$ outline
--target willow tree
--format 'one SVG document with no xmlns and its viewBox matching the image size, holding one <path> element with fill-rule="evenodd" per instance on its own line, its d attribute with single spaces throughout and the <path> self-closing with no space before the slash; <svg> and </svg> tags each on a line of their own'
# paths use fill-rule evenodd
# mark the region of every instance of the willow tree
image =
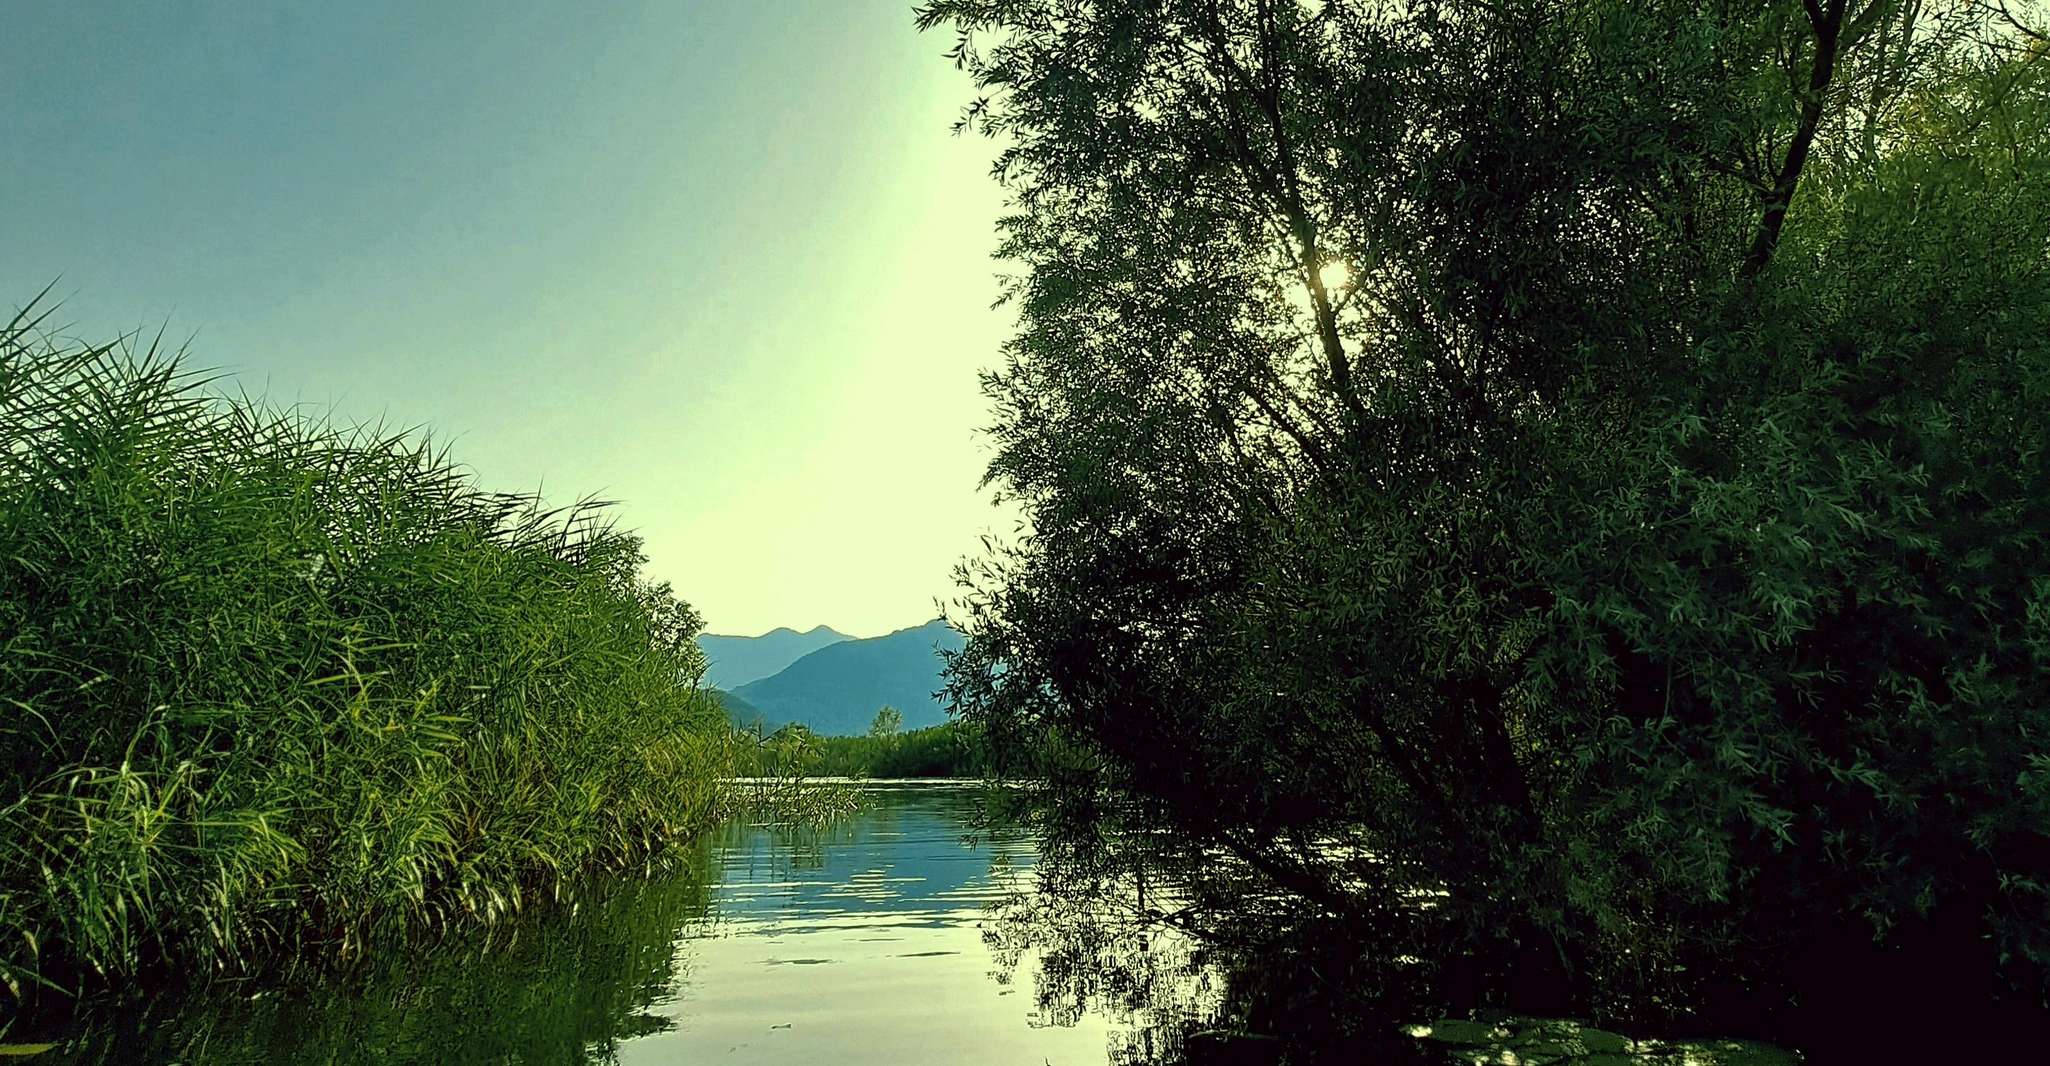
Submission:
<svg viewBox="0 0 2050 1066">
<path fill-rule="evenodd" d="M 962 120 L 1003 144 L 996 170 L 1016 208 L 1002 223 L 1020 329 L 985 386 L 996 407 L 990 482 L 1024 508 L 1027 532 L 970 564 L 950 696 L 1022 772 L 1045 779 L 1048 823 L 1068 844 L 1170 840 L 1238 894 L 1196 901 L 1228 917 L 1281 898 L 1285 917 L 1337 921 L 1383 952 L 1481 960 L 1459 976 L 1471 993 L 1558 990 L 1595 1005 L 1725 1002 L 1812 984 L 1800 961 L 1859 953 L 1936 964 L 1966 996 L 2040 1002 L 2050 949 L 2050 563 L 2050 447 L 2049 64 L 2028 10 L 1890 0 L 1379 2 L 938 0 L 920 11 L 982 88 Z"/>
</svg>

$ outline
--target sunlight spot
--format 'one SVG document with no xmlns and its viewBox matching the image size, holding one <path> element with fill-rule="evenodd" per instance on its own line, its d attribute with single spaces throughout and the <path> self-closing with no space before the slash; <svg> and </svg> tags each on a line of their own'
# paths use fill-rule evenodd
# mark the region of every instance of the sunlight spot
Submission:
<svg viewBox="0 0 2050 1066">
<path fill-rule="evenodd" d="M 1343 261 L 1334 259 L 1326 262 L 1319 269 L 1319 280 L 1327 292 L 1334 294 L 1346 288 L 1351 279 L 1350 270 Z"/>
</svg>

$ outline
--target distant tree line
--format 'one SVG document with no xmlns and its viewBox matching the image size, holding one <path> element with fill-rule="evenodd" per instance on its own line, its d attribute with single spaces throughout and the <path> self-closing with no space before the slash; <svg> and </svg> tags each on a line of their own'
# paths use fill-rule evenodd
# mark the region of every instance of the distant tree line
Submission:
<svg viewBox="0 0 2050 1066">
<path fill-rule="evenodd" d="M 902 713 L 888 706 L 879 710 L 867 736 L 819 736 L 801 723 L 791 723 L 769 733 L 744 731 L 739 772 L 749 776 L 814 776 L 880 778 L 978 778 L 985 763 L 972 730 L 957 721 L 901 733 Z"/>
</svg>

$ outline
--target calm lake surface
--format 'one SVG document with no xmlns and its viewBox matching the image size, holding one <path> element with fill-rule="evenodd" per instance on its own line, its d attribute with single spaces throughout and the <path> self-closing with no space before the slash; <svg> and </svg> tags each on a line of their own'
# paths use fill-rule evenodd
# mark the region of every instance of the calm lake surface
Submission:
<svg viewBox="0 0 2050 1066">
<path fill-rule="evenodd" d="M 218 982 L 89 1022 L 70 1035 L 37 1062 L 732 1063 L 1104 1063 L 1129 1040 L 1132 1018 L 1066 1009 L 1053 1018 L 1035 1005 L 1036 958 L 985 940 L 991 905 L 1023 887 L 1035 855 L 1030 839 L 970 839 L 980 794 L 973 785 L 925 784 L 868 785 L 866 808 L 823 831 L 738 823 L 708 839 L 663 875 L 624 882 L 573 909 L 522 918 L 482 940 L 379 961 L 368 972 L 304 988 Z"/>
<path fill-rule="evenodd" d="M 376 960 L 349 975 L 314 981 L 217 981 L 121 1007 L 101 1006 L 72 1023 L 11 1030 L 0 1044 L 58 1042 L 33 1063 L 340 1064 L 749 1064 L 1098 1064 L 1176 1062 L 1185 1021 L 1212 1016 L 1221 990 L 1186 940 L 1157 930 L 1110 938 L 1062 934 L 1061 910 L 1033 893 L 1034 841 L 1019 835 L 975 836 L 982 796 L 975 784 L 906 782 L 863 785 L 867 805 L 825 830 L 735 822 L 684 852 L 657 875 L 611 880 L 574 907 L 548 908 L 452 943 Z M 1413 1029 L 1442 1050 L 1431 1061 L 1599 1066 L 1794 1066 L 1795 1056 L 1757 1044 L 1638 1042 L 1564 1022 L 1441 1022 Z"/>
</svg>

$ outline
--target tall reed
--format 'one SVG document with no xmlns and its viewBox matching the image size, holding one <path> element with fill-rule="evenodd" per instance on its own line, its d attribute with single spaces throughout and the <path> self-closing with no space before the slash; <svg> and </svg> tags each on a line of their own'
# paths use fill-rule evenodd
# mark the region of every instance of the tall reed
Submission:
<svg viewBox="0 0 2050 1066">
<path fill-rule="evenodd" d="M 81 988 L 168 962 L 195 971 L 238 969 L 287 947 L 356 954 L 381 937 L 488 921 L 550 894 L 585 869 L 624 865 L 704 827 L 722 811 L 729 752 L 718 707 L 699 691 L 698 617 L 665 586 L 642 581 L 640 542 L 612 526 L 598 501 L 549 511 L 534 496 L 487 493 L 422 434 L 337 426 L 299 411 L 216 394 L 206 377 L 155 345 L 88 346 L 49 335 L 33 310 L 0 328 L 0 981 L 18 997 L 33 985 Z"/>
</svg>

